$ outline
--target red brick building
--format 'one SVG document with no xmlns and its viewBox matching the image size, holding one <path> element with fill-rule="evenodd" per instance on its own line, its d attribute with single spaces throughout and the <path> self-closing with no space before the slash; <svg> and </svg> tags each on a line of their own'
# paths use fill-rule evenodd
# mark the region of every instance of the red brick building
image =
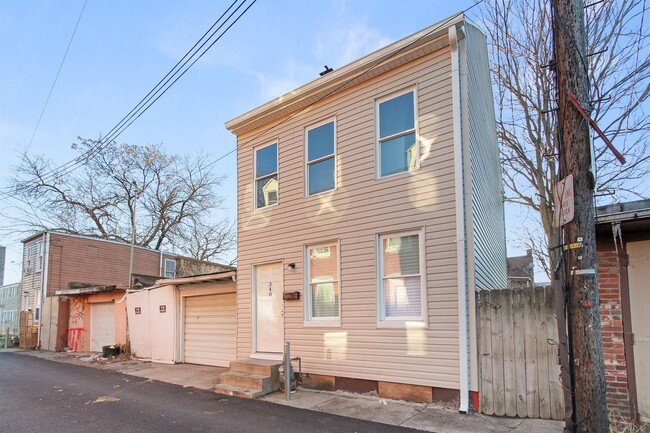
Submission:
<svg viewBox="0 0 650 433">
<path fill-rule="evenodd" d="M 650 305 L 650 200 L 632 202 L 612 205 L 597 208 L 596 224 L 600 297 L 608 408 L 622 416 L 646 422 L 650 419 L 650 315 L 647 310 Z"/>
</svg>

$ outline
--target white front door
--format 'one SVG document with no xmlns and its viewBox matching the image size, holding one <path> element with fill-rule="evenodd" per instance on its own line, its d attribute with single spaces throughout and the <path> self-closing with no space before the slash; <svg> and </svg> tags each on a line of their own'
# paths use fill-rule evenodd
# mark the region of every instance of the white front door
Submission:
<svg viewBox="0 0 650 433">
<path fill-rule="evenodd" d="M 650 361 L 650 316 L 647 312 L 650 301 L 650 241 L 627 242 L 627 250 L 629 258 L 629 263 L 628 267 L 631 315 L 633 338 L 634 362 L 636 370 L 636 384 L 639 414 L 643 423 L 650 421 Z"/>
<path fill-rule="evenodd" d="M 284 330 L 283 313 L 283 302 L 282 298 L 283 290 L 283 271 L 282 262 L 255 266 L 255 277 L 254 281 L 255 297 L 255 313 L 256 323 L 255 327 L 256 347 L 255 353 L 283 353 Z"/>
</svg>

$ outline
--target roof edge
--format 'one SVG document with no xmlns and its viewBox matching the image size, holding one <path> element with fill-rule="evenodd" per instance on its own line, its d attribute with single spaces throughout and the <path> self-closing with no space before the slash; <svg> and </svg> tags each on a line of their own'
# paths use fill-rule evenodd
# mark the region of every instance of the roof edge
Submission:
<svg viewBox="0 0 650 433">
<path fill-rule="evenodd" d="M 442 37 L 448 37 L 448 28 L 456 25 L 459 29 L 465 21 L 464 12 L 459 12 L 453 15 L 411 35 L 405 37 L 387 46 L 375 51 L 332 72 L 316 79 L 298 88 L 253 109 L 225 123 L 226 128 L 236 135 L 249 124 L 274 112 L 280 108 L 300 101 L 332 87 L 336 91 L 341 89 L 336 87 L 357 74 L 363 75 L 375 66 L 380 64 L 408 48 L 409 52 L 419 47 Z M 359 78 L 350 80 L 356 85 L 372 77 Z M 330 92 L 325 97 L 335 92 Z M 367 71 L 363 69 L 370 67 Z"/>
<path fill-rule="evenodd" d="M 235 279 L 236 277 L 236 270 L 229 270 L 231 271 L 226 271 L 194 276 L 183 277 L 171 279 L 161 279 L 157 281 L 152 288 L 163 287 L 161 286 L 177 285 L 194 284 L 220 280 Z"/>
</svg>

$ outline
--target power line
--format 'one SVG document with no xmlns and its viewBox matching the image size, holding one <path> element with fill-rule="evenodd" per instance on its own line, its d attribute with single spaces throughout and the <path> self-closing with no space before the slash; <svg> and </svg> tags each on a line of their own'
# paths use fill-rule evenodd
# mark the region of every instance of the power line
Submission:
<svg viewBox="0 0 650 433">
<path fill-rule="evenodd" d="M 228 13 L 240 0 L 234 0 L 226 10 L 170 71 L 160 80 L 138 104 L 112 128 L 107 135 L 82 154 L 42 175 L 43 182 L 52 181 L 74 170 L 94 156 L 102 151 L 147 110 L 181 78 L 216 42 L 220 40 L 241 17 L 258 1 L 254 0 L 229 24 L 229 20 L 246 4 L 247 0 L 243 0 L 228 16 L 224 21 L 223 19 Z M 227 23 L 228 25 L 215 39 L 215 36 Z M 0 193 L 7 196 L 8 192 Z M 221 21 L 221 25 L 215 28 Z M 210 44 L 204 49 L 207 43 Z"/>
<path fill-rule="evenodd" d="M 58 69 L 54 80 L 52 84 L 43 107 L 40 114 L 36 125 L 26 148 L 25 153 L 29 150 L 42 119 L 56 84 L 65 61 L 72 42 L 74 38 L 85 9 L 86 8 L 87 0 L 85 0 L 71 36 Z"/>
<path fill-rule="evenodd" d="M 310 108 L 315 104 L 335 93 L 363 75 L 384 64 L 398 54 L 424 38 L 439 30 L 450 22 L 457 14 L 448 18 L 425 34 L 421 36 L 407 45 L 396 50 L 381 62 L 374 65 L 359 73 L 320 97 L 301 109 L 296 111 L 278 123 L 270 127 L 259 133 L 254 137 L 248 140 L 248 142 L 254 141 L 274 128 L 279 126 L 301 114 Z M 235 148 L 220 156 L 211 162 L 207 164 L 205 168 L 209 168 L 226 157 L 240 149 L 238 144 Z M 485 0 L 478 0 L 473 4 L 461 12 L 465 14 L 483 2 Z"/>
</svg>

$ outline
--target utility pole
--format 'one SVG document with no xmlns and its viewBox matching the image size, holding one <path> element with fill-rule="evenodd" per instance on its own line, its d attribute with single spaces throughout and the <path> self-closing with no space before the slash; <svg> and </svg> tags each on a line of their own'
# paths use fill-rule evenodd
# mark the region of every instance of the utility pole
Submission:
<svg viewBox="0 0 650 433">
<path fill-rule="evenodd" d="M 568 184 L 564 188 L 573 188 L 573 219 L 563 222 L 563 271 L 561 281 L 566 295 L 567 324 L 569 337 L 573 392 L 573 402 L 566 401 L 566 405 L 573 404 L 573 421 L 570 429 L 577 432 L 600 432 L 605 433 L 609 431 L 600 314 L 599 295 L 596 269 L 597 265 L 594 218 L 594 192 L 595 180 L 591 171 L 591 161 L 589 123 L 570 100 L 571 93 L 584 108 L 589 106 L 589 93 L 587 43 L 584 21 L 584 0 L 551 0 L 554 36 L 559 118 L 559 160 L 560 180 L 572 175 L 573 179 L 572 186 Z"/>
</svg>

